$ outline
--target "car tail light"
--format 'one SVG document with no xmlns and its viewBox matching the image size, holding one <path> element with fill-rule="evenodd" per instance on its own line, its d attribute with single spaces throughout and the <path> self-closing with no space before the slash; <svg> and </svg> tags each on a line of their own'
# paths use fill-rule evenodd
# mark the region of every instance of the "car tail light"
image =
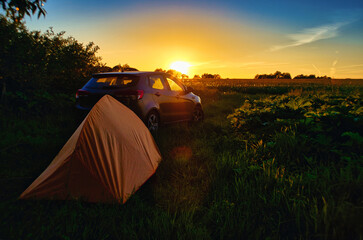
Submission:
<svg viewBox="0 0 363 240">
<path fill-rule="evenodd" d="M 137 100 L 142 99 L 143 95 L 144 95 L 144 91 L 142 90 L 136 90 L 137 94 L 137 99 L 139 99 Z"/>
<path fill-rule="evenodd" d="M 91 93 L 85 90 L 79 89 L 78 89 L 76 93 L 76 99 L 77 99 L 81 96 L 87 96 Z"/>
<path fill-rule="evenodd" d="M 116 97 L 128 97 L 132 99 L 133 100 L 138 100 L 142 99 L 143 95 L 144 95 L 144 91 L 142 90 L 130 90 L 128 91 L 121 91 L 116 93 Z"/>
</svg>

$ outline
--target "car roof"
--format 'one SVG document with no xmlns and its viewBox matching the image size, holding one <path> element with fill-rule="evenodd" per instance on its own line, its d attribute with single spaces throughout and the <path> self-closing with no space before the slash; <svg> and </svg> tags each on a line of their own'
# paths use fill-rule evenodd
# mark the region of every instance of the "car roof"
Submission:
<svg viewBox="0 0 363 240">
<path fill-rule="evenodd" d="M 124 72 L 108 72 L 96 73 L 92 75 L 94 76 L 98 76 L 117 75 L 135 75 L 158 74 L 164 74 L 166 73 L 162 72 L 146 71 L 128 71 Z"/>
</svg>

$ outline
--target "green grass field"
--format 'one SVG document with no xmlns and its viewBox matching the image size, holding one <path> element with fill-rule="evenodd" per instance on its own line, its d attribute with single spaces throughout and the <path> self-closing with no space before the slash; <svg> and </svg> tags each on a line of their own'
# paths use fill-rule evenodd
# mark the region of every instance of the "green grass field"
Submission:
<svg viewBox="0 0 363 240">
<path fill-rule="evenodd" d="M 48 165 L 77 127 L 83 117 L 73 109 L 73 97 L 64 97 L 58 109 L 51 109 L 37 101 L 26 107 L 2 107 L 0 124 L 0 239 L 363 239 L 363 136 L 363 110 L 361 98 L 363 89 L 361 81 L 357 84 L 314 83 L 287 84 L 283 81 L 272 84 L 254 84 L 233 80 L 204 82 L 200 81 L 187 81 L 202 98 L 205 114 L 205 122 L 194 125 L 183 123 L 163 127 L 155 138 L 163 157 L 156 174 L 123 205 L 113 204 L 95 204 L 79 201 L 21 201 L 16 199 Z"/>
</svg>

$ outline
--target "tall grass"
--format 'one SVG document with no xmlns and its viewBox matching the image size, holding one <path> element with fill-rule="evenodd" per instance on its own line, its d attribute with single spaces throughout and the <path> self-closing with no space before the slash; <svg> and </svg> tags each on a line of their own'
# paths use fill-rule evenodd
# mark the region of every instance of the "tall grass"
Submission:
<svg viewBox="0 0 363 240">
<path fill-rule="evenodd" d="M 162 161 L 154 176 L 123 205 L 113 204 L 93 204 L 81 201 L 21 201 L 16 198 L 45 168 L 79 124 L 82 117 L 70 110 L 73 106 L 69 103 L 69 110 L 60 115 L 53 113 L 40 117 L 32 116 L 25 120 L 19 120 L 14 112 L 1 119 L 0 152 L 1 179 L 0 208 L 0 238 L 9 239 L 232 239 L 307 239 L 363 239 L 362 223 L 363 191 L 362 157 L 359 148 L 342 148 L 351 152 L 338 160 L 330 161 L 328 156 L 321 161 L 323 155 L 306 154 L 306 147 L 310 140 L 301 136 L 301 128 L 294 125 L 282 127 L 265 136 L 267 131 L 250 130 L 251 134 L 236 132 L 227 116 L 246 101 L 267 99 L 272 93 L 269 88 L 259 88 L 259 92 L 249 93 L 242 89 L 221 89 L 217 86 L 194 85 L 195 90 L 202 98 L 206 120 L 201 124 L 182 123 L 164 126 L 155 138 L 163 157 Z M 283 89 L 275 95 L 289 93 L 293 96 L 300 96 L 309 90 L 297 88 Z M 351 134 L 342 139 L 360 145 L 358 135 Z M 318 91 L 337 91 L 327 88 Z"/>
</svg>

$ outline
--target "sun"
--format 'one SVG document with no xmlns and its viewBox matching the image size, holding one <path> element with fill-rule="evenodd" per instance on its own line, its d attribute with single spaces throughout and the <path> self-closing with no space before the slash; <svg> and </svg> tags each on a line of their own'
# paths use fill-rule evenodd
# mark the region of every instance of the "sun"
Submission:
<svg viewBox="0 0 363 240">
<path fill-rule="evenodd" d="M 172 69 L 182 73 L 183 74 L 188 74 L 189 67 L 192 66 L 188 63 L 183 61 L 175 61 L 177 62 L 173 62 L 170 66 L 170 69 Z"/>
</svg>

